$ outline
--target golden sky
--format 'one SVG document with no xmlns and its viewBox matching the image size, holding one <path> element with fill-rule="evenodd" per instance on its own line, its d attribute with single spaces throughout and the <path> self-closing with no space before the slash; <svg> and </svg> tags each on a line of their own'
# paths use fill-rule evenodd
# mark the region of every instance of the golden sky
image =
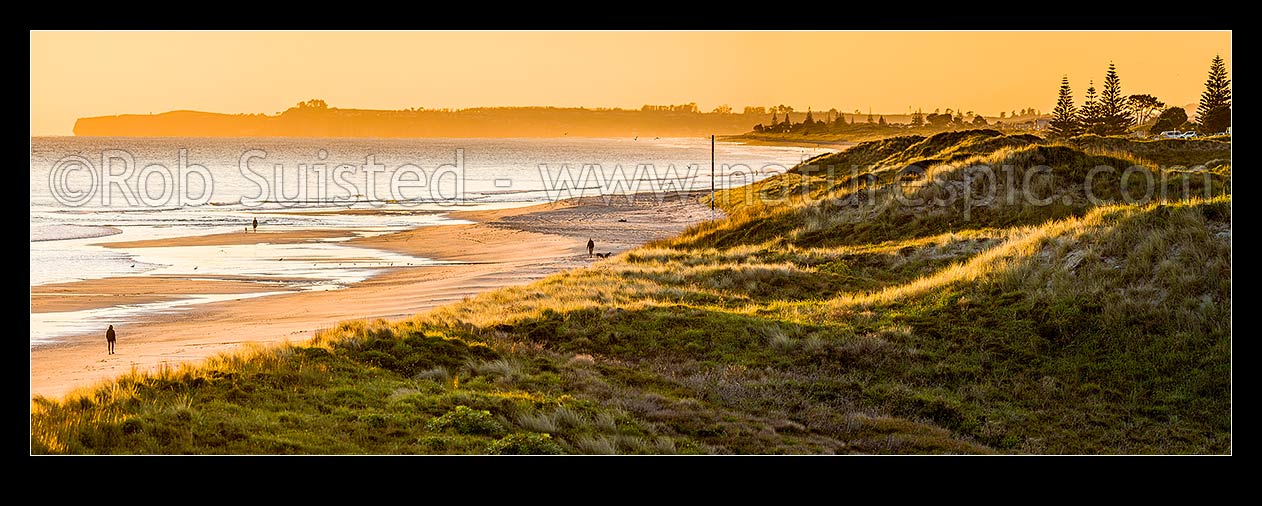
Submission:
<svg viewBox="0 0 1262 506">
<path fill-rule="evenodd" d="M 69 135 L 77 117 L 187 109 L 230 113 L 279 112 L 304 99 L 322 98 L 332 107 L 384 109 L 535 105 L 636 108 L 644 104 L 698 103 L 705 111 L 726 103 L 736 108 L 785 104 L 801 109 L 906 113 L 909 107 L 973 110 L 986 115 L 1028 107 L 1051 111 L 1062 74 L 1067 74 L 1080 103 L 1090 78 L 1100 84 L 1110 61 L 1116 63 L 1125 93 L 1152 93 L 1172 106 L 1197 102 L 1213 55 L 1221 54 L 1231 70 L 1231 32 L 731 32 L 727 31 L 395 32 L 86 32 L 31 32 L 31 131 L 33 135 Z"/>
</svg>

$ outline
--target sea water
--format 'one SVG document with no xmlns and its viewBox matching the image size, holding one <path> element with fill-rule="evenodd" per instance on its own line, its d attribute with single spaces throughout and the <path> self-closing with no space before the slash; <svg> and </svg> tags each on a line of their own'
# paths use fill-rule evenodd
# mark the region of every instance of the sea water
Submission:
<svg viewBox="0 0 1262 506">
<path fill-rule="evenodd" d="M 121 276 L 191 276 L 275 280 L 277 290 L 252 294 L 204 295 L 147 304 L 121 305 L 82 311 L 31 314 L 31 345 L 53 342 L 59 337 L 97 330 L 102 319 L 132 319 L 149 314 L 178 311 L 195 304 L 296 290 L 338 289 L 391 268 L 426 266 L 441 262 L 346 244 L 347 236 L 297 244 L 269 244 L 264 234 L 257 245 L 108 248 L 101 243 L 244 232 L 258 218 L 262 230 L 336 230 L 357 237 L 460 222 L 444 216 L 449 211 L 512 207 L 580 196 L 650 193 L 662 196 L 711 188 L 711 147 L 709 138 L 408 139 L 175 138 L 36 137 L 31 139 L 30 202 L 30 286 Z M 746 184 L 776 174 L 821 151 L 807 148 L 754 146 L 719 142 L 715 147 L 714 187 L 721 188 Z"/>
</svg>

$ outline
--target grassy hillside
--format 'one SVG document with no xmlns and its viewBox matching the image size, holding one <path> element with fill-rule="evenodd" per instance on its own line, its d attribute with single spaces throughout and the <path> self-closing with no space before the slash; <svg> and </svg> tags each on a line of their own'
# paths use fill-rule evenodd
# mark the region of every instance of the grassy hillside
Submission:
<svg viewBox="0 0 1262 506">
<path fill-rule="evenodd" d="M 32 405 L 32 451 L 39 453 L 1230 453 L 1231 235 L 1230 153 L 1178 142 L 1135 148 L 1077 139 L 1064 144 L 984 130 L 886 139 L 816 158 L 782 176 L 719 195 L 730 218 L 693 227 L 679 236 L 525 286 L 491 292 L 399 323 L 348 322 L 320 334 L 315 340 L 151 375 L 136 374 L 59 399 L 36 398 Z M 1082 178 L 1099 165 L 1138 167 L 1179 199 L 1136 203 L 1115 175 L 1094 180 L 1089 199 Z M 986 189 L 972 166 L 1013 166 L 995 175 L 996 198 L 985 204 L 962 196 Z M 1028 180 L 1039 197 L 1054 196 L 1049 206 L 1006 197 Z M 909 164 L 926 169 L 918 180 L 899 176 Z M 1185 159 L 1181 167 L 1168 168 L 1154 156 Z M 1189 165 L 1212 165 L 1208 172 L 1191 172 Z M 1036 164 L 1048 170 L 1026 179 Z"/>
</svg>

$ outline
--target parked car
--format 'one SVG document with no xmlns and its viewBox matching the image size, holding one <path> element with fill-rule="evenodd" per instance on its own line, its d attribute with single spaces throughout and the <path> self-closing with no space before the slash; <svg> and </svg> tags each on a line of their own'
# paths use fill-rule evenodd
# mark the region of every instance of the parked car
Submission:
<svg viewBox="0 0 1262 506">
<path fill-rule="evenodd" d="M 1195 132 L 1189 131 L 1184 132 L 1180 131 L 1164 131 L 1159 134 L 1156 138 L 1163 139 L 1184 139 L 1191 138 L 1196 136 Z"/>
</svg>

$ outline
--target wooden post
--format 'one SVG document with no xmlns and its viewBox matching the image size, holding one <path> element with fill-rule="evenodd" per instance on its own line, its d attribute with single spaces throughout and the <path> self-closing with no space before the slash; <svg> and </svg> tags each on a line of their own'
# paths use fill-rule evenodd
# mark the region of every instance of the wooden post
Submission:
<svg viewBox="0 0 1262 506">
<path fill-rule="evenodd" d="M 711 214 L 710 219 L 714 220 L 715 202 L 715 136 L 711 135 L 711 142 L 712 153 L 711 176 Z"/>
</svg>

